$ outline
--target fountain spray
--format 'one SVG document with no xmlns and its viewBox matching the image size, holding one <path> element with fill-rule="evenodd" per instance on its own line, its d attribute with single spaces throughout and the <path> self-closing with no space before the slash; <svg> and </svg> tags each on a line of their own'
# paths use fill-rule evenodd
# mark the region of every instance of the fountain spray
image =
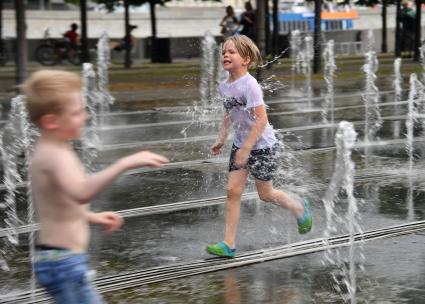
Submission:
<svg viewBox="0 0 425 304">
<path fill-rule="evenodd" d="M 214 77 L 216 68 L 215 59 L 216 58 L 215 54 L 217 49 L 217 45 L 213 35 L 210 31 L 207 31 L 201 43 L 202 47 L 202 54 L 201 69 L 202 73 L 200 82 L 200 86 L 201 102 L 202 106 L 206 107 L 210 104 L 212 99 L 215 95 L 216 89 L 216 78 Z"/>
<path fill-rule="evenodd" d="M 392 84 L 395 92 L 394 93 L 394 113 L 395 115 L 399 115 L 400 110 L 400 106 L 399 104 L 401 100 L 402 88 L 403 79 L 401 75 L 400 69 L 402 60 L 401 58 L 397 58 L 394 62 L 394 79 Z M 395 121 L 394 124 L 394 130 L 393 134 L 394 138 L 399 138 L 400 136 L 400 121 Z"/>
<path fill-rule="evenodd" d="M 313 40 L 311 36 L 307 36 L 304 40 L 304 49 L 302 53 L 302 67 L 303 73 L 305 77 L 305 85 L 307 93 L 308 106 L 311 107 L 312 91 L 311 79 L 312 75 L 312 65 L 311 67 L 313 56 L 314 56 L 313 47 Z"/>
<path fill-rule="evenodd" d="M 377 131 L 381 128 L 382 124 L 382 120 L 378 103 L 379 103 L 379 91 L 375 83 L 376 78 L 376 74 L 378 67 L 378 62 L 376 54 L 374 51 L 370 50 L 365 55 L 366 62 L 363 66 L 363 70 L 366 74 L 366 78 L 365 91 L 362 97 L 365 107 L 365 115 L 364 138 L 366 161 L 367 161 L 369 153 L 369 143 L 376 138 Z"/>
<path fill-rule="evenodd" d="M 328 113 L 330 113 L 330 121 L 333 125 L 334 121 L 334 76 L 336 68 L 334 49 L 334 41 L 330 39 L 326 44 L 323 54 L 323 58 L 325 63 L 324 70 L 324 77 L 326 84 L 327 91 L 326 93 L 325 100 L 322 111 L 322 123 L 328 123 Z"/>
<path fill-rule="evenodd" d="M 361 231 L 358 221 L 359 214 L 357 205 L 357 201 L 353 194 L 355 166 L 351 158 L 351 154 L 356 140 L 357 135 L 351 123 L 342 120 L 339 124 L 335 138 L 337 153 L 334 172 L 331 179 L 328 189 L 323 198 L 326 214 L 326 228 L 324 232 L 324 239 L 329 240 L 331 234 L 336 232 L 341 229 L 348 229 L 350 237 L 349 260 L 348 267 L 343 261 L 338 251 L 327 250 L 325 253 L 325 261 L 341 268 L 337 273 L 332 273 L 333 278 L 336 283 L 337 290 L 341 291 L 338 285 L 342 283 L 347 287 L 348 295 L 343 295 L 344 300 L 349 300 L 354 304 L 356 303 L 356 278 L 354 257 L 355 259 L 354 235 Z M 335 211 L 335 205 L 340 189 L 343 189 L 346 194 L 348 201 L 348 209 L 344 217 L 338 216 Z M 329 245 L 329 241 L 324 241 Z M 342 275 L 342 279 L 338 278 Z"/>
<path fill-rule="evenodd" d="M 300 54 L 301 46 L 302 42 L 300 32 L 299 30 L 295 30 L 291 32 L 290 39 L 290 51 L 292 64 L 291 67 L 291 88 L 293 92 L 295 88 L 295 74 L 296 74 L 300 73 L 301 67 L 301 52 Z"/>
</svg>

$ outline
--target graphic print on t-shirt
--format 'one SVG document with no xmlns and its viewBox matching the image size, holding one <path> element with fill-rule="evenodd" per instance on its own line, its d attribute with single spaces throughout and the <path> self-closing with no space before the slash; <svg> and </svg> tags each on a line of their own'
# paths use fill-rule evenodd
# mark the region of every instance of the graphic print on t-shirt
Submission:
<svg viewBox="0 0 425 304">
<path fill-rule="evenodd" d="M 226 97 L 223 102 L 224 107 L 228 113 L 232 108 L 236 107 L 245 106 L 246 106 L 246 102 L 240 102 L 234 97 Z"/>
</svg>

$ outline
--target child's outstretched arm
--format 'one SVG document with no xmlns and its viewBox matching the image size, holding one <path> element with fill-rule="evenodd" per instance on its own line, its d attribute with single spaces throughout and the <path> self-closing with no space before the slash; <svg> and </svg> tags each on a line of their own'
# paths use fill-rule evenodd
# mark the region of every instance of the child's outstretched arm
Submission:
<svg viewBox="0 0 425 304">
<path fill-rule="evenodd" d="M 212 153 L 213 155 L 217 155 L 221 153 L 221 149 L 224 145 L 228 136 L 230 124 L 231 124 L 230 117 L 228 113 L 225 113 L 216 141 L 211 148 Z"/>
<path fill-rule="evenodd" d="M 117 177 L 122 173 L 127 170 L 144 166 L 159 167 L 168 162 L 168 159 L 160 155 L 146 151 L 142 151 L 122 158 L 105 169 L 89 176 L 86 175 L 77 157 L 70 150 L 69 155 L 52 155 L 50 159 L 51 164 L 53 180 L 60 188 L 64 193 L 81 204 L 87 203 L 96 195 L 107 187 Z"/>
<path fill-rule="evenodd" d="M 123 220 L 121 216 L 114 212 L 109 211 L 96 213 L 94 212 L 88 211 L 86 214 L 88 222 L 95 224 L 103 225 L 105 229 L 105 232 L 112 232 L 120 228 L 123 223 Z"/>
<path fill-rule="evenodd" d="M 255 119 L 255 123 L 252 128 L 250 132 L 246 138 L 244 143 L 242 147 L 237 151 L 235 161 L 236 166 L 241 167 L 245 165 L 247 161 L 253 146 L 254 146 L 258 139 L 261 135 L 263 133 L 264 129 L 268 122 L 267 114 L 264 105 L 260 105 L 251 109 L 253 112 Z"/>
</svg>

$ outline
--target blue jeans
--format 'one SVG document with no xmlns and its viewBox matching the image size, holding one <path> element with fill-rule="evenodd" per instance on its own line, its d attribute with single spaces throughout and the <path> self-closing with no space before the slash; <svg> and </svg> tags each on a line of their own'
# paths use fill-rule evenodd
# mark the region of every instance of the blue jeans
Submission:
<svg viewBox="0 0 425 304">
<path fill-rule="evenodd" d="M 102 298 L 95 289 L 89 277 L 88 254 L 66 254 L 61 258 L 57 258 L 56 253 L 53 259 L 45 258 L 45 254 L 42 259 L 37 259 L 37 253 L 36 254 L 36 261 L 34 265 L 35 274 L 38 281 L 54 299 L 55 303 L 66 304 L 98 304 L 103 303 Z M 38 252 L 39 256 L 47 251 L 42 251 Z"/>
</svg>

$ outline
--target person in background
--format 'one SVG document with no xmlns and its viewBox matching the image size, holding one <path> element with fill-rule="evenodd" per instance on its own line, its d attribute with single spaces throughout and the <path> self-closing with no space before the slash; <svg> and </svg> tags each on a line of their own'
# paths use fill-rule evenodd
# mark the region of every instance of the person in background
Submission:
<svg viewBox="0 0 425 304">
<path fill-rule="evenodd" d="M 245 12 L 242 13 L 240 19 L 240 24 L 242 25 L 242 29 L 240 32 L 241 35 L 244 35 L 248 37 L 252 40 L 255 41 L 255 12 L 253 9 L 251 2 L 247 1 L 249 2 L 245 2 Z"/>
<path fill-rule="evenodd" d="M 77 32 L 78 26 L 76 23 L 72 23 L 69 30 L 66 32 L 63 35 L 65 39 L 67 44 L 68 44 L 69 48 L 73 49 L 77 49 L 80 44 L 80 36 Z"/>
<path fill-rule="evenodd" d="M 240 25 L 236 17 L 232 6 L 227 6 L 226 9 L 226 15 L 225 15 L 220 23 L 221 29 L 221 34 L 222 34 L 224 38 L 226 38 L 235 34 L 238 30 Z"/>
<path fill-rule="evenodd" d="M 112 49 L 119 52 L 122 51 L 126 50 L 127 46 L 126 36 L 125 35 L 122 39 L 117 42 L 112 42 L 110 46 L 111 48 Z M 132 33 L 133 30 L 137 29 L 138 26 L 136 25 L 131 25 L 129 26 L 130 36 L 130 40 L 129 38 L 130 44 L 130 50 L 135 46 L 136 42 L 136 38 Z"/>
<path fill-rule="evenodd" d="M 416 26 L 416 12 L 413 8 L 413 3 L 410 1 L 403 1 L 402 6 L 403 6 L 400 15 L 400 20 L 402 24 L 402 29 L 401 50 L 409 53 L 409 57 L 411 56 L 414 47 L 414 43 Z"/>
</svg>

